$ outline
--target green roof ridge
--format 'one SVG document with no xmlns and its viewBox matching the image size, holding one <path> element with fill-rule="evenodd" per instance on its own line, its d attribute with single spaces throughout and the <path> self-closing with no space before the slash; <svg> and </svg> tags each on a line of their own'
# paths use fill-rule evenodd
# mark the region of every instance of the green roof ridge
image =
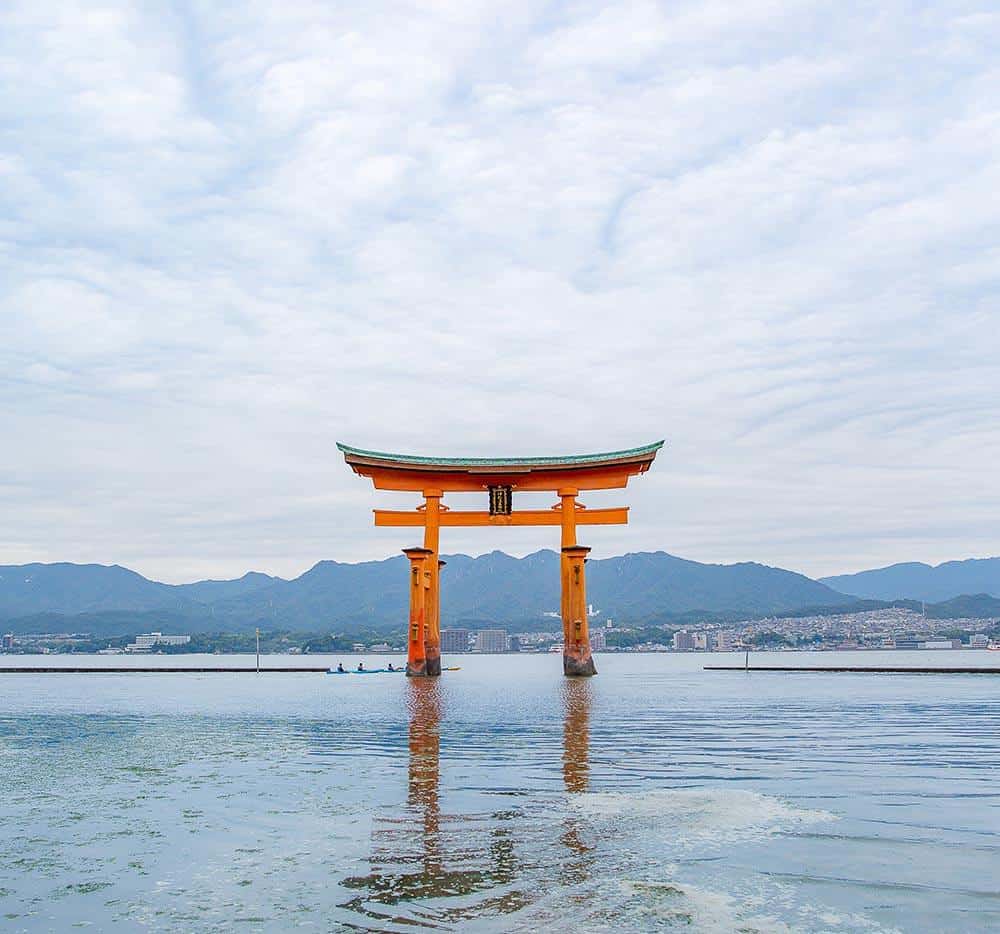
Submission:
<svg viewBox="0 0 1000 934">
<path fill-rule="evenodd" d="M 431 457 L 418 455 L 396 454 L 360 449 L 337 441 L 337 447 L 342 453 L 375 459 L 420 465 L 463 466 L 517 466 L 563 464 L 567 463 L 578 464 L 622 459 L 656 452 L 665 444 L 664 439 L 637 447 L 616 451 L 592 454 L 556 456 L 500 458 L 478 457 L 474 458 L 452 457 Z"/>
</svg>

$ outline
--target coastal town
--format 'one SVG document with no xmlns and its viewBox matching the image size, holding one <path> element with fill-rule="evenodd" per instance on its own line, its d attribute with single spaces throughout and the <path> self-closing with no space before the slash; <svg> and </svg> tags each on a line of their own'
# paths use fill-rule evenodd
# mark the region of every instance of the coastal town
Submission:
<svg viewBox="0 0 1000 934">
<path fill-rule="evenodd" d="M 768 616 L 727 623 L 708 620 L 684 626 L 620 624 L 610 619 L 597 619 L 601 615 L 590 606 L 590 641 L 593 652 L 612 653 L 892 650 L 1000 649 L 1000 618 L 933 619 L 903 606 L 852 613 L 787 617 Z M 209 634 L 169 634 L 153 632 L 108 640 L 95 639 L 90 633 L 2 635 L 0 651 L 10 654 L 57 653 L 106 654 L 176 654 L 192 652 L 251 652 L 255 634 L 216 636 Z M 561 631 L 509 631 L 498 626 L 479 629 L 468 627 L 441 630 L 441 649 L 444 654 L 562 653 L 563 648 Z M 295 655 L 335 651 L 362 654 L 395 654 L 406 650 L 398 635 L 385 635 L 366 639 L 345 634 L 324 637 L 286 632 L 260 632 L 261 646 L 266 652 Z"/>
</svg>

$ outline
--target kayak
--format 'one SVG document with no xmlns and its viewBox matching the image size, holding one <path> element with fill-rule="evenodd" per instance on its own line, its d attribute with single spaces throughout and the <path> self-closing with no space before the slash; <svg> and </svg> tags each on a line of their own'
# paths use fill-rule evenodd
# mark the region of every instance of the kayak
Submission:
<svg viewBox="0 0 1000 934">
<path fill-rule="evenodd" d="M 379 669 L 366 669 L 361 671 L 355 670 L 349 670 L 339 671 L 335 669 L 328 669 L 326 673 L 329 674 L 358 674 L 362 675 L 380 673 L 404 673 L 405 669 L 400 668 L 391 670 L 381 668 Z"/>
<path fill-rule="evenodd" d="M 326 674 L 362 674 L 389 673 L 405 673 L 405 668 L 398 668 L 390 670 L 381 668 L 379 669 L 366 669 L 362 671 L 350 670 L 339 671 L 335 669 L 328 669 Z M 440 670 L 444 671 L 458 671 L 462 669 L 459 665 L 454 667 L 445 667 Z"/>
</svg>

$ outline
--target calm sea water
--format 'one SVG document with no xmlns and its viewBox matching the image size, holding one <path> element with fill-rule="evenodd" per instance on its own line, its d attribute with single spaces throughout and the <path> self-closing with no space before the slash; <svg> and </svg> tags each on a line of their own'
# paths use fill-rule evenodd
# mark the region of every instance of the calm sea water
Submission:
<svg viewBox="0 0 1000 934">
<path fill-rule="evenodd" d="M 1000 675 L 731 674 L 701 671 L 704 655 L 604 655 L 595 680 L 566 681 L 556 656 L 460 657 L 439 682 L 410 680 L 399 675 L 239 674 L 0 675 L 0 928 L 13 931 L 64 931 L 76 925 L 102 930 L 213 931 L 219 930 L 514 931 L 984 931 L 1000 930 Z M 863 664 L 998 664 L 988 653 L 892 653 L 855 656 Z M 800 663 L 844 662 L 840 654 L 788 657 Z"/>
</svg>

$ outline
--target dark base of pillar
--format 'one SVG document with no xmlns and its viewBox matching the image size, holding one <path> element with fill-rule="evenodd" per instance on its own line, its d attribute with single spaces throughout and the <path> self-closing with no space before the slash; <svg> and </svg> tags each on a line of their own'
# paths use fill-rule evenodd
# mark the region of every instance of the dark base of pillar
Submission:
<svg viewBox="0 0 1000 934">
<path fill-rule="evenodd" d="M 580 659 L 567 655 L 563 655 L 564 671 L 564 675 L 570 677 L 588 677 L 596 674 L 596 668 L 592 656 L 588 654 L 585 658 Z"/>
<path fill-rule="evenodd" d="M 428 675 L 426 661 L 423 661 L 414 663 L 408 662 L 406 668 L 406 677 L 423 677 Z"/>
<path fill-rule="evenodd" d="M 441 672 L 441 660 L 440 655 L 435 656 L 427 655 L 425 674 L 432 677 L 440 676 Z"/>
</svg>

